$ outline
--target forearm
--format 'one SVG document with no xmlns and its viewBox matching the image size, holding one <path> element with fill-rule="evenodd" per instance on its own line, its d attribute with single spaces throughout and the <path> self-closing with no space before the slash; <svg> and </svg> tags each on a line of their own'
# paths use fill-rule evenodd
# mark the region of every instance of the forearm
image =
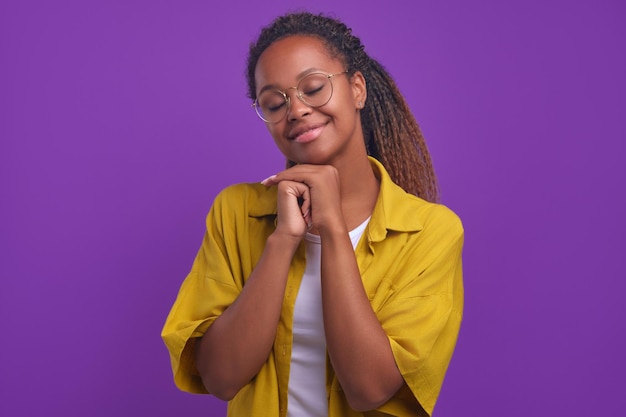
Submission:
<svg viewBox="0 0 626 417">
<path fill-rule="evenodd" d="M 369 300 L 365 292 L 351 242 L 347 233 L 339 231 L 322 236 L 322 285 L 324 320 L 328 352 L 339 381 L 352 407 L 361 411 L 372 409 L 386 402 L 402 386 L 403 380 L 395 362 L 388 338 L 371 307 Z"/>
<path fill-rule="evenodd" d="M 229 400 L 247 383 L 255 376 L 266 361 L 271 351 L 280 315 L 290 263 L 297 246 L 294 242 L 273 234 L 268 238 L 263 254 L 236 301 L 223 312 L 208 329 L 206 333 L 198 342 L 196 349 L 196 361 L 199 372 L 208 391 L 222 399 Z"/>
</svg>

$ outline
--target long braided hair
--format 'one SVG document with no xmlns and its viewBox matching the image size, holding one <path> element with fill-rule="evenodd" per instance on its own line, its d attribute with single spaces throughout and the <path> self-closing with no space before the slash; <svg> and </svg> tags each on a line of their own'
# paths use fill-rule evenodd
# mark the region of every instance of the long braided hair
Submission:
<svg viewBox="0 0 626 417">
<path fill-rule="evenodd" d="M 256 100 L 255 69 L 260 56 L 264 50 L 277 40 L 293 35 L 302 35 L 315 36 L 323 41 L 331 56 L 342 60 L 352 76 L 357 70 L 362 73 L 366 81 L 367 95 L 365 106 L 361 111 L 361 121 L 366 148 L 369 155 L 380 161 L 390 174 L 392 180 L 408 192 L 426 200 L 434 202 L 438 201 L 438 185 L 428 150 L 420 129 L 404 98 L 398 89 L 395 82 L 380 63 L 368 56 L 359 38 L 352 34 L 352 30 L 339 20 L 324 15 L 301 12 L 287 14 L 276 19 L 268 26 L 263 28 L 257 41 L 250 45 L 247 70 L 248 96 Z"/>
</svg>

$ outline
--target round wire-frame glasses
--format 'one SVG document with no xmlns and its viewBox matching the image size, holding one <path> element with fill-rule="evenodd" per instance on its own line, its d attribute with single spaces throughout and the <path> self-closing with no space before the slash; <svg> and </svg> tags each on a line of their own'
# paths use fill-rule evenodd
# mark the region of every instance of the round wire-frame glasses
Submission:
<svg viewBox="0 0 626 417">
<path fill-rule="evenodd" d="M 348 70 L 337 73 L 329 74 L 319 72 L 315 72 L 308 74 L 301 79 L 296 86 L 290 87 L 284 90 L 272 88 L 262 90 L 252 104 L 259 118 L 267 123 L 276 123 L 282 120 L 286 116 L 291 105 L 291 100 L 287 92 L 295 88 L 298 99 L 306 105 L 312 107 L 321 107 L 329 102 L 333 93 L 333 85 L 331 79 L 334 76 L 348 73 Z"/>
</svg>

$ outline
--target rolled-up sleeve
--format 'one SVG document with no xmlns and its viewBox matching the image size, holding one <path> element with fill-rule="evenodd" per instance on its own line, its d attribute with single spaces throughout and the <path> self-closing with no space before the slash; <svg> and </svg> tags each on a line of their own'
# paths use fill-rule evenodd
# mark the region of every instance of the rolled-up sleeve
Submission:
<svg viewBox="0 0 626 417">
<path fill-rule="evenodd" d="M 206 232 L 200 249 L 194 261 L 191 271 L 185 279 L 163 327 L 162 337 L 169 352 L 175 383 L 179 389 L 194 393 L 207 393 L 196 367 L 195 358 L 195 347 L 197 339 L 203 336 L 207 329 L 236 298 L 240 292 L 241 285 L 232 266 L 239 264 L 236 248 L 229 247 L 229 243 L 223 239 L 224 219 L 220 195 L 219 195 L 206 219 Z"/>
<path fill-rule="evenodd" d="M 462 252 L 464 237 L 463 229 L 459 219 L 455 216 L 449 218 L 437 241 L 430 246 L 434 249 L 426 254 L 417 252 L 414 264 L 418 267 L 407 274 L 412 277 L 400 286 L 393 289 L 393 293 L 378 310 L 377 315 L 388 336 L 395 360 L 407 386 L 425 412 L 431 415 L 442 386 L 444 378 L 456 344 L 462 318 L 463 305 Z M 379 411 L 391 411 L 382 406 Z M 394 407 L 393 402 L 389 402 L 388 407 Z"/>
</svg>

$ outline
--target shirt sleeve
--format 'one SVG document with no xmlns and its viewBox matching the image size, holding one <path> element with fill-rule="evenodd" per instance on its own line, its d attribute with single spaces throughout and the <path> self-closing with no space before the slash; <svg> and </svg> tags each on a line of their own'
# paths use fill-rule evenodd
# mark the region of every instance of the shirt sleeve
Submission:
<svg viewBox="0 0 626 417">
<path fill-rule="evenodd" d="M 206 219 L 206 232 L 190 272 L 183 282 L 173 306 L 166 320 L 162 333 L 162 337 L 169 352 L 174 379 L 178 388 L 184 391 L 195 393 L 207 393 L 196 366 L 195 359 L 195 347 L 197 339 L 203 336 L 207 329 L 236 298 L 240 292 L 242 284 L 238 281 L 232 266 L 239 264 L 238 251 L 224 239 L 224 228 L 230 223 L 224 220 L 228 215 L 227 204 L 223 204 L 221 196 L 218 196 Z"/>
<path fill-rule="evenodd" d="M 410 390 L 414 397 L 411 401 L 417 400 L 424 412 L 431 415 L 456 343 L 462 317 L 463 304 L 462 253 L 464 234 L 460 220 L 451 211 L 444 209 L 435 226 L 419 232 L 430 234 L 427 245 L 419 246 L 433 248 L 426 253 L 422 250 L 414 252 L 416 269 L 406 272 L 409 277 L 405 284 L 397 288 L 377 313 L 380 321 L 389 338 L 396 363 L 409 390 L 401 390 L 400 395 L 406 394 Z M 393 407 L 406 406 L 406 397 L 398 401 L 392 401 L 378 409 L 396 415 L 404 415 Z"/>
</svg>

